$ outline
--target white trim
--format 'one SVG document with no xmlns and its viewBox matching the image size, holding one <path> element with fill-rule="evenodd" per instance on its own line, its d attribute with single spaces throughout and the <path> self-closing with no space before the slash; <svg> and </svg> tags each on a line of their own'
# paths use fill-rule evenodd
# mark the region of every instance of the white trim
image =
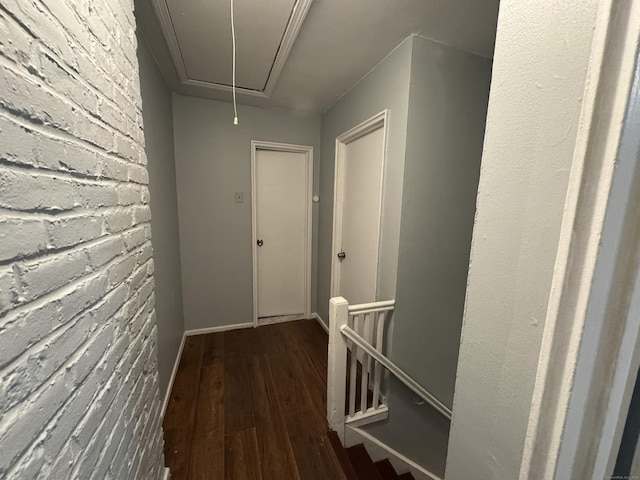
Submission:
<svg viewBox="0 0 640 480">
<path fill-rule="evenodd" d="M 271 95 L 278 79 L 283 69 L 300 29 L 305 19 L 312 2 L 312 0 L 297 0 L 295 6 L 281 42 L 279 50 L 276 56 L 263 93 L 268 97 Z"/>
<path fill-rule="evenodd" d="M 330 324 L 327 354 L 327 420 L 330 428 L 336 432 L 341 442 L 345 444 L 345 402 L 347 398 L 346 376 L 347 360 L 347 345 L 345 337 L 340 333 L 339 328 L 348 324 L 348 302 L 341 297 L 330 298 L 329 307 Z M 355 373 L 350 379 L 355 383 Z"/>
<path fill-rule="evenodd" d="M 265 98 L 269 98 L 273 91 L 286 62 L 295 41 L 313 0 L 297 0 L 293 8 L 271 68 L 265 86 L 263 90 L 257 90 L 240 87 L 236 87 L 237 93 Z M 230 92 L 233 88 L 229 85 L 193 79 L 189 78 L 166 0 L 152 0 L 157 19 L 172 58 L 179 79 L 182 84 Z"/>
<path fill-rule="evenodd" d="M 611 475 L 633 386 L 630 381 L 638 370 L 639 315 L 633 312 L 632 295 L 640 294 L 637 265 L 631 260 L 638 247 L 638 239 L 631 227 L 637 224 L 637 205 L 629 201 L 630 195 L 640 189 L 640 178 L 632 173 L 638 166 L 637 126 L 640 121 L 640 108 L 636 101 L 629 102 L 629 94 L 634 82 L 640 26 L 640 1 L 622 2 L 603 0 L 597 15 L 586 87 L 573 160 L 558 251 L 538 367 L 519 479 L 538 478 L 569 478 L 602 479 Z M 617 295 L 621 292 L 628 296 L 623 300 Z"/>
<path fill-rule="evenodd" d="M 171 477 L 171 475 L 169 467 L 165 467 L 164 471 L 163 480 L 169 480 Z"/>
<path fill-rule="evenodd" d="M 344 179 L 344 163 L 345 149 L 347 144 L 362 137 L 379 128 L 383 128 L 383 141 L 382 176 L 380 188 L 380 201 L 378 215 L 378 234 L 377 238 L 378 252 L 376 271 L 376 301 L 377 299 L 381 233 L 382 219 L 382 209 L 387 158 L 388 117 L 389 110 L 385 109 L 340 135 L 336 138 L 335 145 L 334 205 L 333 218 L 332 257 L 330 298 L 340 296 L 339 288 L 341 264 L 337 257 L 341 249 L 341 242 L 343 229 Z"/>
<path fill-rule="evenodd" d="M 352 427 L 359 427 L 380 421 L 387 419 L 389 415 L 388 411 L 388 407 L 385 405 L 380 405 L 375 409 L 369 409 L 364 413 L 359 411 L 353 416 L 347 416 L 345 419 L 345 423 Z"/>
<path fill-rule="evenodd" d="M 361 349 L 382 365 L 405 385 L 424 400 L 439 413 L 450 421 L 452 413 L 450 409 L 407 374 L 393 362 L 373 347 L 354 330 L 347 325 L 342 325 L 340 329 L 341 334 L 350 340 Z"/>
<path fill-rule="evenodd" d="M 182 84 L 192 86 L 205 88 L 209 89 L 230 92 L 230 94 L 233 90 L 233 88 L 227 85 L 187 78 L 188 79 L 180 79 Z M 262 91 L 250 89 L 245 88 L 236 86 L 236 93 L 245 95 L 267 99 L 270 97 Z"/>
<path fill-rule="evenodd" d="M 393 311 L 395 307 L 395 300 L 385 300 L 387 301 L 374 302 L 362 304 L 349 305 L 348 310 L 350 315 L 360 315 L 373 312 Z"/>
<path fill-rule="evenodd" d="M 327 332 L 325 333 L 329 333 L 329 328 L 328 326 L 321 317 L 318 313 L 314 312 L 313 314 L 312 312 L 312 317 L 316 319 L 324 330 Z"/>
<path fill-rule="evenodd" d="M 258 318 L 257 321 L 256 326 L 269 325 L 287 322 L 301 320 L 310 318 L 305 314 L 293 314 L 291 315 L 286 315 L 270 317 Z"/>
<path fill-rule="evenodd" d="M 368 450 L 367 442 L 383 450 L 392 457 L 390 460 L 396 470 L 400 469 L 394 464 L 398 462 L 405 465 L 414 476 L 434 480 L 442 480 L 442 479 L 417 463 L 383 442 L 367 432 L 356 427 L 346 425 L 345 428 L 346 432 L 353 432 L 355 434 L 361 437 L 365 440 L 364 445 Z M 345 446 L 349 445 L 351 441 L 345 443 Z M 347 434 L 347 438 L 350 440 L 350 435 Z"/>
<path fill-rule="evenodd" d="M 164 398 L 163 402 L 162 411 L 162 418 L 164 418 L 170 399 L 173 386 L 179 366 L 185 343 L 186 339 L 186 332 L 183 332 L 181 341 L 174 364 L 171 375 Z"/>
<path fill-rule="evenodd" d="M 164 37 L 178 75 L 179 79 L 183 81 L 188 78 L 177 38 L 166 2 L 166 0 L 151 0 L 159 25 Z"/>
<path fill-rule="evenodd" d="M 247 323 L 236 324 L 196 329 L 193 329 L 185 331 L 185 336 L 192 336 L 206 334 L 222 332 L 241 329 L 250 328 L 254 327 L 254 323 L 249 322 Z"/>
<path fill-rule="evenodd" d="M 256 179 L 256 150 L 267 150 L 285 152 L 302 153 L 306 154 L 306 221 L 307 225 L 305 235 L 305 309 L 303 318 L 311 317 L 312 255 L 312 244 L 313 206 L 312 202 L 313 192 L 313 147 L 300 145 L 263 141 L 251 140 L 251 162 L 252 224 L 252 259 L 253 281 L 253 326 L 259 326 L 258 320 L 257 247 L 256 243 L 257 239 L 256 232 L 257 228 Z"/>
</svg>

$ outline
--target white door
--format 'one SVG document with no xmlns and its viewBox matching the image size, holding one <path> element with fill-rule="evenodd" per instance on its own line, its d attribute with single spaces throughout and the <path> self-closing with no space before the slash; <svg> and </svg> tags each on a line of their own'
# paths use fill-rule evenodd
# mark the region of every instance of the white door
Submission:
<svg viewBox="0 0 640 480">
<path fill-rule="evenodd" d="M 338 259 L 333 260 L 337 270 L 337 295 L 343 296 L 351 305 L 376 301 L 382 187 L 384 156 L 384 123 L 377 128 L 344 144 L 339 150 L 339 165 L 341 189 L 340 195 L 341 199 L 336 202 L 341 211 L 338 215 L 342 227 L 336 229 L 340 232 L 336 242 Z"/>
<path fill-rule="evenodd" d="M 308 220 L 309 184 L 309 157 L 307 153 L 256 149 L 254 157 L 254 207 L 255 221 L 254 240 L 256 244 L 255 249 L 257 317 L 261 318 L 297 315 L 301 317 L 305 315 L 308 295 L 308 254 L 309 224 Z"/>
</svg>

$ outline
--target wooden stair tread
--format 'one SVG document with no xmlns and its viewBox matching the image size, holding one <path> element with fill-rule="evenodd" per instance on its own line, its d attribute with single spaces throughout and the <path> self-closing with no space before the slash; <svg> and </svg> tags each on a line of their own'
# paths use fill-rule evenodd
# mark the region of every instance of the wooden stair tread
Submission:
<svg viewBox="0 0 640 480">
<path fill-rule="evenodd" d="M 348 480 L 359 480 L 359 476 L 356 472 L 346 451 L 342 445 L 338 436 L 335 431 L 329 430 L 328 434 L 331 444 L 341 466 Z"/>
<path fill-rule="evenodd" d="M 398 477 L 399 479 L 400 480 L 416 480 L 410 472 L 406 472 Z"/>
<path fill-rule="evenodd" d="M 400 480 L 394 468 L 391 463 L 388 459 L 385 459 L 374 463 L 375 466 L 378 471 L 383 479 L 384 480 Z"/>
<path fill-rule="evenodd" d="M 347 448 L 346 452 L 353 466 L 361 480 L 384 480 L 380 475 L 369 455 L 365 448 L 361 443 L 352 447 Z"/>
<path fill-rule="evenodd" d="M 329 430 L 328 437 L 335 454 L 347 480 L 415 480 L 411 473 L 404 473 L 399 477 L 390 461 L 386 459 L 374 463 L 363 444 L 359 444 L 345 449 L 335 431 Z"/>
</svg>

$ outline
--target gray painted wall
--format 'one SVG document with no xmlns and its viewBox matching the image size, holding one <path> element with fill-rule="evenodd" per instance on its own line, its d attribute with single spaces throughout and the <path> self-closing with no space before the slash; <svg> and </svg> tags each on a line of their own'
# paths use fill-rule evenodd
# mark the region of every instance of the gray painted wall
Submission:
<svg viewBox="0 0 640 480">
<path fill-rule="evenodd" d="M 178 205 L 185 322 L 186 330 L 238 324 L 251 322 L 253 314 L 252 297 L 251 180 L 251 139 L 314 146 L 314 192 L 318 191 L 319 172 L 320 117 L 238 105 L 239 125 L 233 126 L 233 106 L 228 103 L 183 96 L 174 94 L 173 99 Z M 313 205 L 313 252 L 317 251 L 318 204 Z M 244 203 L 235 203 L 234 192 L 244 192 Z M 316 262 L 315 253 L 312 263 L 312 279 L 316 278 Z M 312 300 L 312 310 L 316 307 L 315 296 Z M 317 290 L 314 280 L 311 291 Z"/>
<path fill-rule="evenodd" d="M 139 34 L 138 41 L 138 54 L 143 118 L 145 129 L 145 145 L 148 163 L 151 216 L 156 302 L 156 316 L 157 322 L 159 384 L 161 399 L 165 396 L 173 369 L 179 350 L 184 329 L 178 219 L 173 131 L 172 96 L 161 75 L 144 39 Z"/>
<path fill-rule="evenodd" d="M 465 291 L 491 71 L 491 60 L 416 36 L 412 40 L 412 50 L 407 134 L 396 296 L 392 342 L 392 356 L 395 362 L 423 386 L 448 406 L 452 403 L 463 313 Z M 427 405 L 417 406 L 413 400 L 421 400 L 397 380 L 391 380 L 389 397 L 390 413 L 388 421 L 368 426 L 366 430 L 439 476 L 444 475 L 448 437 L 449 423 Z"/>
<path fill-rule="evenodd" d="M 491 60 L 417 36 L 413 39 L 413 47 L 409 111 L 396 296 L 397 306 L 394 316 L 393 351 L 395 362 L 447 406 L 452 407 L 473 224 L 491 74 Z"/>
<path fill-rule="evenodd" d="M 320 174 L 320 200 L 318 259 L 318 312 L 324 322 L 328 323 L 328 304 L 330 297 L 332 250 L 334 181 L 335 159 L 335 141 L 336 137 L 385 109 L 389 109 L 386 165 L 383 192 L 382 230 L 381 235 L 378 295 L 380 299 L 392 299 L 395 295 L 401 207 L 409 93 L 409 77 L 411 65 L 411 41 L 409 37 L 322 116 L 322 140 Z"/>
</svg>

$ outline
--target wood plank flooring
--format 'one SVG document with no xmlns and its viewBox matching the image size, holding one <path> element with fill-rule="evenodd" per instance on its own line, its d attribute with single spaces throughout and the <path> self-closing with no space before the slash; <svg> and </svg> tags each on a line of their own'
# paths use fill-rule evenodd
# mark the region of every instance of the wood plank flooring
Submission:
<svg viewBox="0 0 640 480">
<path fill-rule="evenodd" d="M 311 480 L 346 479 L 329 439 L 326 418 L 327 335 L 315 319 L 290 322 L 234 331 L 187 337 L 163 425 L 165 432 L 165 458 L 174 480 L 290 480 Z"/>
</svg>

